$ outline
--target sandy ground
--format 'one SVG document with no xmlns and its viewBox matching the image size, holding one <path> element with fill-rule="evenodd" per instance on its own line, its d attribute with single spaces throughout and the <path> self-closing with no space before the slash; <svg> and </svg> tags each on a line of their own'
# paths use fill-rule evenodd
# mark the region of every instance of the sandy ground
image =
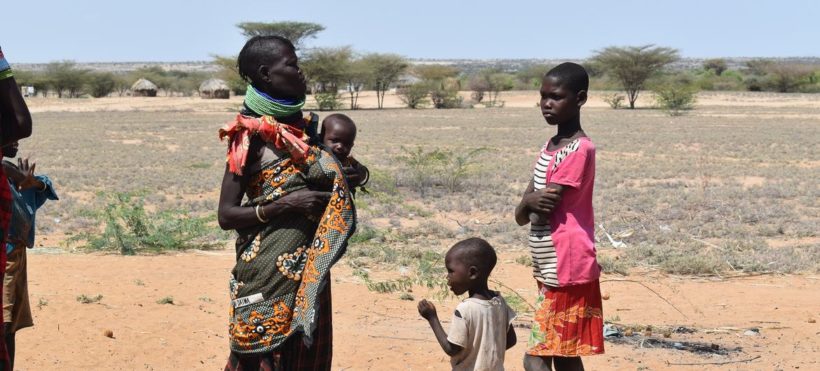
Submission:
<svg viewBox="0 0 820 371">
<path fill-rule="evenodd" d="M 177 369 L 220 370 L 227 358 L 227 281 L 233 260 L 232 251 L 196 252 L 173 255 L 127 257 L 110 255 L 47 253 L 34 251 L 29 256 L 30 292 L 36 327 L 22 330 L 17 335 L 18 370 L 168 370 Z M 766 276 L 717 280 L 670 277 L 650 272 L 634 274 L 626 278 L 646 283 L 683 313 L 634 282 L 614 282 L 622 277 L 604 276 L 601 289 L 612 297 L 604 303 L 605 317 L 624 324 L 651 325 L 656 329 L 666 326 L 685 326 L 699 330 L 693 334 L 672 334 L 668 340 L 699 341 L 743 349 L 728 356 L 691 354 L 687 352 L 607 343 L 607 355 L 584 359 L 589 370 L 637 370 L 686 369 L 768 370 L 819 369 L 818 358 L 820 325 L 811 321 L 820 317 L 817 276 Z M 448 370 L 448 359 L 438 347 L 426 322 L 417 315 L 416 301 L 427 295 L 421 291 L 414 292 L 415 301 L 400 300 L 397 294 L 375 294 L 360 283 L 343 261 L 333 270 L 334 352 L 333 370 Z M 535 293 L 528 268 L 514 262 L 514 256 L 503 256 L 494 274 L 530 301 Z M 519 370 L 529 330 L 518 327 L 519 344 L 507 352 L 506 369 Z M 458 299 L 436 302 L 442 319 L 448 319 Z M 751 362 L 701 366 L 669 365 L 676 363 L 732 362 L 757 357 Z M 81 304 L 76 297 L 103 295 L 99 303 Z M 760 328 L 759 336 L 743 335 L 747 328 Z M 172 296 L 173 304 L 158 304 L 158 300 Z M 112 330 L 113 338 L 105 337 L 104 330 Z M 518 322 L 527 326 L 527 317 Z"/>
</svg>

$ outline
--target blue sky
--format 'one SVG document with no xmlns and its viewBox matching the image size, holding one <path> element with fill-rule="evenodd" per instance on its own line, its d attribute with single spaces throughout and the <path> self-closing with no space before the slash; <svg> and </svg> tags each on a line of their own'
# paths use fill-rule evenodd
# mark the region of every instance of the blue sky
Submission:
<svg viewBox="0 0 820 371">
<path fill-rule="evenodd" d="M 654 44 L 678 48 L 684 57 L 753 57 L 820 56 L 820 0 L 751 1 L 713 0 L 664 1 L 660 0 L 563 1 L 541 0 L 465 1 L 313 0 L 267 1 L 163 0 L 118 1 L 114 0 L 28 1 L 4 1 L 0 18 L 0 45 L 11 63 L 38 63 L 56 60 L 95 61 L 185 61 L 208 60 L 212 54 L 236 54 L 244 42 L 235 25 L 243 21 L 295 20 L 317 22 L 327 29 L 306 43 L 307 47 L 351 45 L 356 51 L 397 53 L 412 58 L 584 58 L 605 46 Z"/>
</svg>

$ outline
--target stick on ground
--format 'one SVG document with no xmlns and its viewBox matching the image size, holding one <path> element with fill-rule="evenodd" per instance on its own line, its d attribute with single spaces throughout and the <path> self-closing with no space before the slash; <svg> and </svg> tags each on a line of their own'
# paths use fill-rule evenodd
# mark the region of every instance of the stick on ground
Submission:
<svg viewBox="0 0 820 371">
<path fill-rule="evenodd" d="M 667 365 L 720 365 L 736 363 L 743 363 L 753 361 L 762 357 L 759 355 L 754 357 L 746 359 L 739 360 L 719 361 L 708 362 L 692 363 L 678 363 L 666 361 Z"/>
</svg>

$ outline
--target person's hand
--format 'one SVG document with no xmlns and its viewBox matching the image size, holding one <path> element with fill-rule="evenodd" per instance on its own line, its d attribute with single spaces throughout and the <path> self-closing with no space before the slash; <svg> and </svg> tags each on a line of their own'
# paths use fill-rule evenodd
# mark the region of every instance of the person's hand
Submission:
<svg viewBox="0 0 820 371">
<path fill-rule="evenodd" d="M 347 167 L 342 167 L 342 171 L 348 183 L 349 187 L 353 188 L 354 187 L 358 186 L 361 182 L 363 178 L 363 174 L 361 174 L 357 168 L 352 166 Z"/>
<path fill-rule="evenodd" d="M 293 210 L 308 216 L 321 216 L 325 209 L 330 198 L 330 192 L 312 191 L 313 190 L 302 189 L 286 195 L 280 199 L 283 204 L 285 204 Z"/>
<path fill-rule="evenodd" d="M 17 183 L 17 187 L 19 191 L 31 188 L 40 185 L 40 182 L 35 178 L 34 173 L 36 165 L 34 162 L 29 163 L 29 158 L 24 159 L 20 158 L 18 160 L 18 167 L 22 175 L 22 179 Z"/>
<path fill-rule="evenodd" d="M 423 298 L 418 304 L 418 310 L 420 315 L 424 318 L 428 320 L 428 321 L 437 317 L 436 307 L 430 302 Z"/>
<path fill-rule="evenodd" d="M 524 195 L 522 202 L 531 212 L 542 214 L 550 214 L 561 199 L 561 195 L 557 193 L 557 190 L 548 188 L 543 188 Z"/>
</svg>

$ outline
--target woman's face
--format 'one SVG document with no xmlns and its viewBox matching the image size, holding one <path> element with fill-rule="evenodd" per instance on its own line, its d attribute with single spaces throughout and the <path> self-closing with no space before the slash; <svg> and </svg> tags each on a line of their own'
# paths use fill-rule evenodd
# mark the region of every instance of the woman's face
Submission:
<svg viewBox="0 0 820 371">
<path fill-rule="evenodd" d="M 264 91 L 275 98 L 282 98 L 299 99 L 305 96 L 306 90 L 306 80 L 301 70 L 298 65 L 298 58 L 292 48 L 282 48 L 283 52 L 267 61 L 260 67 L 260 73 L 263 80 L 268 85 Z"/>
</svg>

